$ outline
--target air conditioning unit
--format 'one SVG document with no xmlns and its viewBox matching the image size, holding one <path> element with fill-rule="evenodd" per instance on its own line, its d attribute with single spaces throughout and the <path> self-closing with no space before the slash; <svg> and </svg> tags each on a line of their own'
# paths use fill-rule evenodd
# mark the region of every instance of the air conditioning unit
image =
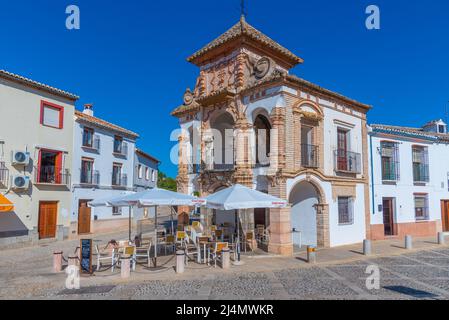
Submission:
<svg viewBox="0 0 449 320">
<path fill-rule="evenodd" d="M 16 190 L 18 189 L 25 190 L 23 189 L 28 189 L 30 184 L 30 178 L 26 176 L 22 175 L 13 175 L 11 181 L 11 188 Z"/>
<path fill-rule="evenodd" d="M 12 154 L 12 165 L 28 165 L 30 161 L 30 155 L 28 152 L 20 151 L 13 151 Z"/>
</svg>

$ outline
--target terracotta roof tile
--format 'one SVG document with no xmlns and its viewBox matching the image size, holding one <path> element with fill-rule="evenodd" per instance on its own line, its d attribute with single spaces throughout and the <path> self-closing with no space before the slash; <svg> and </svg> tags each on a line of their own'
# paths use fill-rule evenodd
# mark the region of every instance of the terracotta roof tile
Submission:
<svg viewBox="0 0 449 320">
<path fill-rule="evenodd" d="M 0 77 L 3 78 L 21 83 L 22 84 L 36 88 L 53 94 L 67 98 L 70 100 L 75 101 L 79 99 L 79 96 L 56 88 L 27 78 L 4 70 L 0 70 Z"/>
<path fill-rule="evenodd" d="M 283 55 L 297 64 L 303 62 L 303 59 L 302 59 L 261 32 L 247 23 L 243 16 L 240 21 L 223 34 L 199 50 L 189 57 L 187 59 L 188 62 L 192 62 L 206 53 L 228 42 L 243 36 L 247 36 L 253 40 L 258 42 L 265 46 L 267 46 Z"/>
<path fill-rule="evenodd" d="M 140 136 L 136 133 L 131 131 L 101 119 L 96 117 L 85 114 L 84 113 L 77 110 L 75 110 L 75 116 L 79 119 L 86 122 L 103 128 L 110 129 L 119 133 L 130 136 L 132 138 L 137 138 Z"/>
<path fill-rule="evenodd" d="M 406 135 L 410 135 L 434 141 L 440 141 L 445 143 L 449 143 L 449 134 L 444 134 L 424 131 L 422 128 L 418 128 L 399 126 L 388 125 L 378 124 L 373 124 L 369 126 L 371 126 L 374 131 L 389 132 L 392 134 Z"/>
</svg>

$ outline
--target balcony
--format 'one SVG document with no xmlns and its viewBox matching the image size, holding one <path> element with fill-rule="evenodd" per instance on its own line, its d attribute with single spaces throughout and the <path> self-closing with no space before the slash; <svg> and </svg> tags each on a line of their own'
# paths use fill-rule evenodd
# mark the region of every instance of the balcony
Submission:
<svg viewBox="0 0 449 320">
<path fill-rule="evenodd" d="M 303 144 L 301 146 L 301 165 L 306 168 L 318 168 L 319 166 L 319 147 L 315 145 Z"/>
<path fill-rule="evenodd" d="M 361 154 L 352 152 L 345 151 L 345 150 L 338 149 L 334 151 L 335 161 L 335 171 L 342 173 L 361 174 Z"/>
<path fill-rule="evenodd" d="M 212 164 L 203 164 L 202 166 L 202 170 L 205 171 L 223 172 L 228 171 L 234 171 L 235 169 L 235 164 L 220 164 L 214 163 Z"/>
<path fill-rule="evenodd" d="M 100 175 L 99 171 L 94 171 L 92 172 L 81 172 L 80 181 L 81 184 L 86 185 L 99 185 L 100 183 Z"/>
<path fill-rule="evenodd" d="M 128 153 L 128 145 L 126 142 L 123 142 L 119 143 L 115 143 L 114 146 L 113 154 L 116 156 L 121 157 L 127 157 Z"/>
<path fill-rule="evenodd" d="M 120 175 L 113 175 L 112 178 L 112 186 L 116 188 L 126 188 L 127 186 L 127 176 L 126 174 L 122 174 Z"/>
<path fill-rule="evenodd" d="M 7 186 L 8 182 L 9 175 L 9 171 L 6 167 L 4 162 L 0 162 L 0 186 Z"/>
<path fill-rule="evenodd" d="M 97 135 L 96 134 L 90 142 L 89 144 L 89 139 L 83 137 L 83 143 L 82 147 L 93 151 L 98 152 L 100 151 L 100 137 Z"/>
<path fill-rule="evenodd" d="M 68 169 L 57 171 L 55 166 L 44 166 L 40 167 L 34 167 L 34 183 L 38 185 L 47 185 L 66 186 L 70 186 L 71 176 L 70 172 Z"/>
</svg>

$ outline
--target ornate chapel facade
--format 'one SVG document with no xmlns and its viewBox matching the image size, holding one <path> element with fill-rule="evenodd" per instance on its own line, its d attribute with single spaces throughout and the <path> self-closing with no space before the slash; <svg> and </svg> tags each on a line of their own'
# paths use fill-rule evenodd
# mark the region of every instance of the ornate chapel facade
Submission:
<svg viewBox="0 0 449 320">
<path fill-rule="evenodd" d="M 266 193 L 288 200 L 291 205 L 282 209 L 252 210 L 245 219 L 247 229 L 262 224 L 269 230 L 270 236 L 266 250 L 275 254 L 291 255 L 297 246 L 316 245 L 320 247 L 330 247 L 360 242 L 369 236 L 370 217 L 369 210 L 368 166 L 366 116 L 370 106 L 323 88 L 290 73 L 290 69 L 303 62 L 303 60 L 253 27 L 243 17 L 233 27 L 186 59 L 200 69 L 194 90 L 187 89 L 181 106 L 172 111 L 172 115 L 178 118 L 182 132 L 179 138 L 178 192 L 206 196 L 228 186 L 239 183 Z M 218 141 L 211 132 L 220 132 L 224 138 Z"/>
</svg>

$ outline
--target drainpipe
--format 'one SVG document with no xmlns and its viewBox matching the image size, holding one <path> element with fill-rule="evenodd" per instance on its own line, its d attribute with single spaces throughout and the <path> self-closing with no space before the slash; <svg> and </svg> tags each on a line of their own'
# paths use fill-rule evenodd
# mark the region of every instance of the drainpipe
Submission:
<svg viewBox="0 0 449 320">
<path fill-rule="evenodd" d="M 370 157 L 371 175 L 371 179 L 370 177 L 371 183 L 372 201 L 372 215 L 376 214 L 375 213 L 375 192 L 374 177 L 373 158 L 373 141 L 372 136 L 373 135 L 369 134 L 370 140 Z"/>
</svg>

